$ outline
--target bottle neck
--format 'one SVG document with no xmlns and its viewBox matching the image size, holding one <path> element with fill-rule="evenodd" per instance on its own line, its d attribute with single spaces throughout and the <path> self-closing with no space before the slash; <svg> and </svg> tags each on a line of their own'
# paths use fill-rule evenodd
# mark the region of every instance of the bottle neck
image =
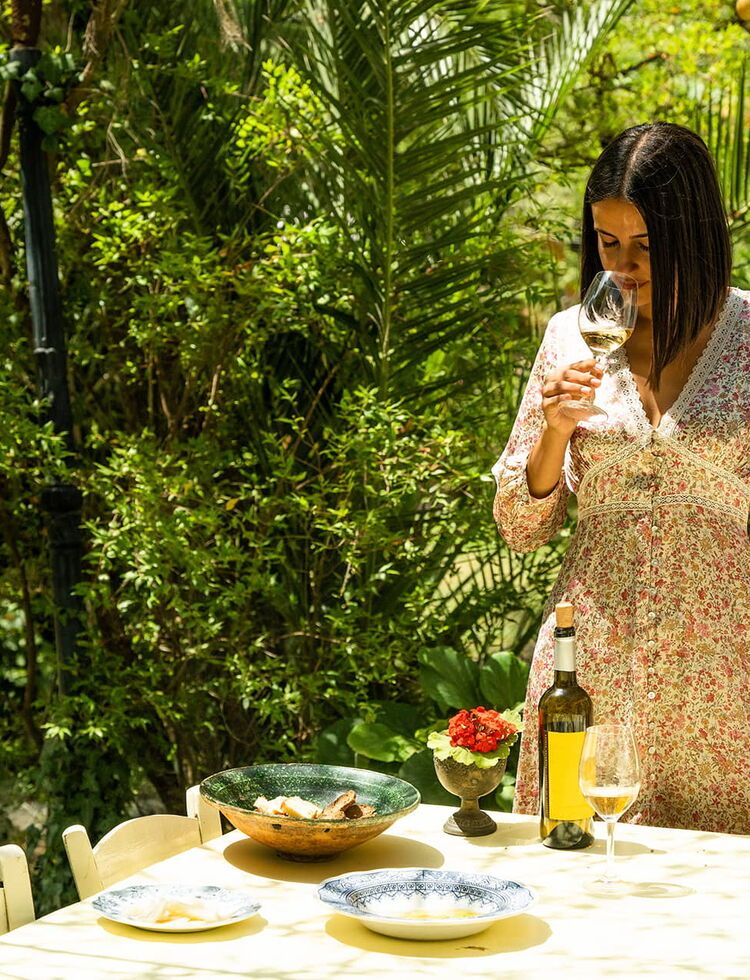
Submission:
<svg viewBox="0 0 750 980">
<path fill-rule="evenodd" d="M 575 671 L 556 670 L 554 673 L 554 683 L 555 687 L 577 687 L 578 685 Z"/>
<path fill-rule="evenodd" d="M 556 630 L 555 635 L 554 660 L 555 678 L 556 683 L 560 674 L 560 679 L 567 675 L 575 684 L 576 660 L 576 640 L 575 633 L 571 630 L 564 630 L 569 635 L 560 635 L 561 631 Z"/>
</svg>

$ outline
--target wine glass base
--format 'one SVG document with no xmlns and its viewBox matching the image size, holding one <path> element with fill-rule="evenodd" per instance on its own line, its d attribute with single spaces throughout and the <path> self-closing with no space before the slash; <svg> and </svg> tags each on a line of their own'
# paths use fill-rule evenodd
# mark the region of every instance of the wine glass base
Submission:
<svg viewBox="0 0 750 980">
<path fill-rule="evenodd" d="M 593 402 L 583 399 L 573 400 L 565 401 L 560 404 L 560 412 L 568 417 L 583 420 L 596 417 L 601 417 L 606 418 L 608 414 L 605 410 L 596 405 Z"/>
<path fill-rule="evenodd" d="M 633 894 L 637 888 L 637 884 L 618 878 L 608 878 L 601 875 L 590 879 L 585 883 L 584 887 L 587 893 L 594 896 L 606 898 L 611 897 L 618 897 Z"/>
</svg>

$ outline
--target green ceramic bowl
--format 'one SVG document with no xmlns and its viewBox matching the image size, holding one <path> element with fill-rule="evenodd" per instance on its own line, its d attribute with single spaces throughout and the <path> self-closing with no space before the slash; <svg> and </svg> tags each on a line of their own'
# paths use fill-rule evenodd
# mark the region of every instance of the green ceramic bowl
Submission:
<svg viewBox="0 0 750 980">
<path fill-rule="evenodd" d="M 235 827 L 253 839 L 276 850 L 281 856 L 297 860 L 317 860 L 331 857 L 377 836 L 398 819 L 417 808 L 420 800 L 419 792 L 408 782 L 376 771 L 324 765 L 292 764 L 257 765 L 227 770 L 208 777 L 200 785 L 201 795 L 211 804 L 219 809 Z M 269 816 L 254 810 L 253 805 L 257 797 L 297 796 L 323 807 L 348 789 L 355 789 L 357 802 L 374 806 L 376 815 L 349 820 L 330 820 Z"/>
</svg>

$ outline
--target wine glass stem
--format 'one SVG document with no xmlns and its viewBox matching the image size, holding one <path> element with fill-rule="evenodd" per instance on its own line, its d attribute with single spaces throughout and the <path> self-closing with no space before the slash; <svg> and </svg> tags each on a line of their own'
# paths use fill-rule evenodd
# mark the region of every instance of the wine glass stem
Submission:
<svg viewBox="0 0 750 980">
<path fill-rule="evenodd" d="M 614 862 L 615 846 L 614 839 L 616 820 L 606 820 L 607 832 L 607 842 L 606 849 L 607 861 L 605 877 L 609 881 L 613 881 L 617 879 Z"/>
<path fill-rule="evenodd" d="M 609 353 L 598 353 L 595 358 L 597 366 L 601 369 L 603 373 L 606 373 L 609 365 Z M 596 393 L 594 392 L 594 398 Z"/>
<path fill-rule="evenodd" d="M 608 358 L 607 353 L 600 353 L 595 355 L 595 362 L 602 371 L 606 371 Z M 595 404 L 596 392 L 595 388 L 590 396 L 588 396 L 591 404 Z"/>
</svg>

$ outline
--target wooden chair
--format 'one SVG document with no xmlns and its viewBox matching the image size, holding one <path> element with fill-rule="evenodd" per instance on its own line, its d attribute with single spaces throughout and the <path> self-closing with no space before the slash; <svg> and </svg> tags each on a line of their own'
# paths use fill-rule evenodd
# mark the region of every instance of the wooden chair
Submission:
<svg viewBox="0 0 750 980">
<path fill-rule="evenodd" d="M 62 836 L 79 897 L 82 900 L 163 859 L 213 839 L 221 835 L 220 813 L 201 799 L 198 786 L 192 786 L 186 793 L 187 816 L 168 814 L 158 814 L 139 817 L 123 822 L 111 830 L 92 848 L 86 829 L 80 825 L 71 826 L 64 831 Z"/>
<path fill-rule="evenodd" d="M 186 790 L 186 811 L 188 816 L 197 819 L 200 828 L 202 844 L 222 836 L 221 815 L 218 810 L 206 802 L 200 793 L 200 785 L 195 785 Z"/>
<path fill-rule="evenodd" d="M 0 847 L 0 935 L 35 920 L 35 915 L 28 866 L 24 851 L 16 845 L 8 844 Z"/>
</svg>

